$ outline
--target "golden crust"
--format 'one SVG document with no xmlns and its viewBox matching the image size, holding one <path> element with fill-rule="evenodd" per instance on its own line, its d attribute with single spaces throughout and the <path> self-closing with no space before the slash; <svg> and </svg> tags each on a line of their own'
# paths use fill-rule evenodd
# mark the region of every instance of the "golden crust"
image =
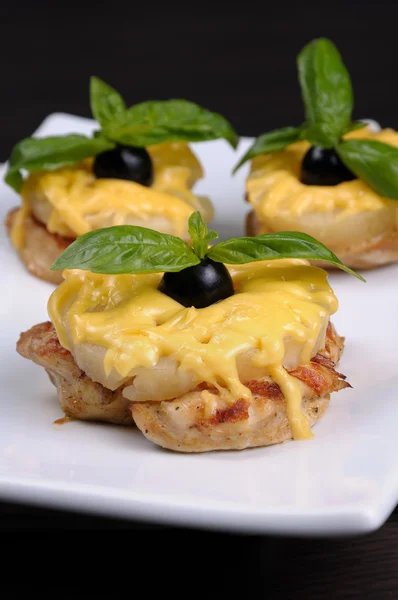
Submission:
<svg viewBox="0 0 398 600">
<path fill-rule="evenodd" d="M 370 269 L 393 263 L 398 261 L 398 231 L 395 230 L 368 240 L 366 240 L 355 246 L 348 245 L 344 248 L 336 248 L 330 247 L 344 264 L 356 269 Z M 246 233 L 249 237 L 267 233 L 275 233 L 259 222 L 254 211 L 250 211 L 246 218 Z M 330 264 L 319 261 L 312 261 L 312 264 L 326 268 L 332 268 Z"/>
<path fill-rule="evenodd" d="M 63 280 L 61 271 L 51 271 L 50 267 L 56 259 L 68 246 L 74 240 L 61 237 L 59 235 L 50 233 L 45 226 L 38 221 L 30 214 L 25 220 L 24 227 L 25 242 L 24 246 L 18 253 L 27 270 L 36 277 L 54 284 L 60 284 Z M 5 224 L 9 236 L 10 235 L 19 209 L 15 208 L 9 212 L 6 218 Z"/>
</svg>

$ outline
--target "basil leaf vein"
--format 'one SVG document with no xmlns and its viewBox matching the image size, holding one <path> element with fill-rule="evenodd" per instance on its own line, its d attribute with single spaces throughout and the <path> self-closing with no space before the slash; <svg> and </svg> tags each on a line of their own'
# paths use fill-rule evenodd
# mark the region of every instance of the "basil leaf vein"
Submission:
<svg viewBox="0 0 398 600">
<path fill-rule="evenodd" d="M 215 245 L 207 252 L 207 256 L 217 262 L 228 264 L 244 264 L 257 261 L 290 258 L 295 258 L 326 261 L 364 281 L 361 276 L 341 262 L 336 255 L 325 246 L 314 238 L 306 234 L 297 232 L 280 232 L 273 234 L 265 234 L 254 237 L 233 238 Z"/>
<path fill-rule="evenodd" d="M 138 226 L 129 226 L 117 226 L 96 230 L 85 234 L 76 239 L 57 259 L 52 266 L 51 270 L 75 269 L 88 270 L 94 273 L 113 274 L 140 273 L 177 272 L 188 267 L 199 264 L 200 260 L 190 246 L 180 238 Z"/>
</svg>

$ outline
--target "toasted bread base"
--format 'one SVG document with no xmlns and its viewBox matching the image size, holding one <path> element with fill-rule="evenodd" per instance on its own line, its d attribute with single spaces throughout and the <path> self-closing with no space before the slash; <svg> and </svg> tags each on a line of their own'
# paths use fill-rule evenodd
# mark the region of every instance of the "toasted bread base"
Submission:
<svg viewBox="0 0 398 600">
<path fill-rule="evenodd" d="M 344 264 L 355 269 L 371 269 L 396 262 L 398 261 L 398 232 L 393 232 L 370 240 L 364 241 L 360 246 L 352 247 L 348 245 L 344 248 L 330 248 L 339 258 Z M 259 221 L 254 211 L 250 211 L 246 218 L 246 234 L 249 236 L 255 236 L 268 233 L 275 233 Z M 332 268 L 330 264 L 322 261 L 310 261 L 315 265 L 328 268 Z"/>
<path fill-rule="evenodd" d="M 50 233 L 45 226 L 38 221 L 30 214 L 25 220 L 24 227 L 25 242 L 23 248 L 17 251 L 27 270 L 33 275 L 45 281 L 55 284 L 60 284 L 63 280 L 61 271 L 51 271 L 50 268 L 58 256 L 72 243 L 73 239 L 64 238 L 56 234 Z M 16 208 L 9 212 L 6 218 L 5 224 L 9 236 L 10 235 L 18 213 L 20 209 Z"/>
</svg>

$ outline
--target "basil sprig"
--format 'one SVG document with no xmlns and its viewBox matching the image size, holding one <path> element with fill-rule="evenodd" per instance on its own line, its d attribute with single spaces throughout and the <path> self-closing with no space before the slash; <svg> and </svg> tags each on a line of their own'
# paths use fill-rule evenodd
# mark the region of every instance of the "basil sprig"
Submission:
<svg viewBox="0 0 398 600">
<path fill-rule="evenodd" d="M 51 270 L 72 269 L 90 270 L 94 273 L 116 274 L 137 273 L 177 272 L 200 263 L 200 259 L 188 244 L 180 238 L 138 226 L 121 225 L 96 230 L 85 234 L 77 238 L 56 260 L 52 266 Z"/>
<path fill-rule="evenodd" d="M 306 121 L 298 127 L 288 127 L 266 133 L 259 137 L 237 165 L 234 172 L 247 161 L 259 155 L 281 150 L 299 140 L 306 140 L 313 145 L 329 148 L 333 148 L 344 134 L 351 130 L 365 126 L 365 123 L 352 123 L 351 118 L 353 106 L 353 92 L 349 74 L 341 59 L 339 52 L 332 42 L 324 38 L 319 38 L 307 44 L 299 54 L 297 59 L 298 75 L 305 111 Z M 267 144 L 268 140 L 275 140 L 279 142 L 275 148 L 273 144 Z"/>
<path fill-rule="evenodd" d="M 176 99 L 164 101 L 148 101 L 127 108 L 121 96 L 112 88 L 96 77 L 92 77 L 90 89 L 91 93 L 91 105 L 93 114 L 100 124 L 105 137 L 117 143 L 134 146 L 144 146 L 169 141 L 204 141 L 222 138 L 229 142 L 234 149 L 238 145 L 238 136 L 228 121 L 220 115 L 209 111 L 192 102 L 180 99 Z"/>
<path fill-rule="evenodd" d="M 380 195 L 394 200 L 398 200 L 398 149 L 381 142 L 362 139 L 344 140 L 344 136 L 351 131 L 365 127 L 365 122 L 352 122 L 353 92 L 350 77 L 338 51 L 332 42 L 324 38 L 320 38 L 308 43 L 297 57 L 298 77 L 305 110 L 306 121 L 298 127 L 288 127 L 262 134 L 254 143 L 235 167 L 234 173 L 246 162 L 260 155 L 282 150 L 296 141 L 305 140 L 314 146 L 335 150 L 347 168 Z"/>
<path fill-rule="evenodd" d="M 338 141 L 346 127 L 350 124 L 353 107 L 353 92 L 349 74 L 341 59 L 340 55 L 336 47 L 329 40 L 322 38 L 309 43 L 300 53 L 297 60 L 299 80 L 303 99 L 308 127 L 306 138 L 312 143 L 318 143 L 318 139 L 314 142 L 311 138 L 311 130 L 315 136 L 322 135 L 323 142 L 322 147 L 333 147 Z"/>
<path fill-rule="evenodd" d="M 94 76 L 92 76 L 90 80 L 90 105 L 92 114 L 102 128 L 113 121 L 123 117 L 127 109 L 125 102 L 119 93 L 106 83 L 100 79 Z"/>
<path fill-rule="evenodd" d="M 198 264 L 206 257 L 218 262 L 232 265 L 249 263 L 257 261 L 287 258 L 296 258 L 325 261 L 364 281 L 360 275 L 343 264 L 334 253 L 321 243 L 307 234 L 295 232 L 281 232 L 252 237 L 233 238 L 209 247 L 209 242 L 217 238 L 216 232 L 209 231 L 199 212 L 195 212 L 189 218 L 188 229 L 192 242 L 192 247 L 180 238 L 138 226 L 117 226 L 96 230 L 83 235 L 75 241 L 60 255 L 52 266 L 51 270 L 75 269 L 88 270 L 95 273 L 118 274 L 169 272 L 178 272 L 184 269 Z"/>
<path fill-rule="evenodd" d="M 188 232 L 190 236 L 193 249 L 199 259 L 204 259 L 208 251 L 209 242 L 218 238 L 218 234 L 212 230 L 208 231 L 206 223 L 204 222 L 200 212 L 196 211 L 190 216 L 188 224 Z"/>
<path fill-rule="evenodd" d="M 17 143 L 11 154 L 5 180 L 12 188 L 19 192 L 23 182 L 23 171 L 49 170 L 73 164 L 85 158 L 92 157 L 119 144 L 142 147 L 165 142 L 183 141 L 188 142 L 197 142 L 224 138 L 234 149 L 238 144 L 238 136 L 228 121 L 220 115 L 207 110 L 194 103 L 180 99 L 176 100 L 144 102 L 128 108 L 120 94 L 110 86 L 95 76 L 90 79 L 90 102 L 92 114 L 102 128 L 91 137 L 80 135 L 71 135 L 43 138 L 28 138 Z"/>
</svg>

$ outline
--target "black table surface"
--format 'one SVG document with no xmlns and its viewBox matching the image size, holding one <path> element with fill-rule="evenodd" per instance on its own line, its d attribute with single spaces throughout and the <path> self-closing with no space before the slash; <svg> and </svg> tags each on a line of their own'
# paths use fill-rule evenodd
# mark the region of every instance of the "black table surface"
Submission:
<svg viewBox="0 0 398 600">
<path fill-rule="evenodd" d="M 98 598 L 106 583 L 131 576 L 138 583 L 143 580 L 153 594 L 158 585 L 163 592 L 178 585 L 185 572 L 191 575 L 191 583 L 209 594 L 216 592 L 211 578 L 216 577 L 224 599 L 231 590 L 236 595 L 243 590 L 246 597 L 254 593 L 259 598 L 306 600 L 321 598 L 327 600 L 359 598 L 376 599 L 398 598 L 398 511 L 394 513 L 386 524 L 378 531 L 364 536 L 330 539 L 306 539 L 264 536 L 252 536 L 202 531 L 194 529 L 166 527 L 2 503 L 0 507 L 0 526 L 2 546 L 7 549 L 7 560 L 25 560 L 24 568 L 37 574 L 36 565 L 41 569 L 40 592 L 51 572 L 62 573 L 62 591 L 71 589 L 76 596 L 75 574 L 83 571 L 90 582 L 91 595 L 83 597 Z M 32 578 L 28 576 L 11 581 L 9 590 L 32 588 Z M 3 563 L 2 579 L 8 575 Z M 148 578 L 143 572 L 150 567 Z"/>
<path fill-rule="evenodd" d="M 122 92 L 129 104 L 151 98 L 185 97 L 227 116 L 241 135 L 254 135 L 269 129 L 302 122 L 303 114 L 296 77 L 295 56 L 304 44 L 314 37 L 328 36 L 338 45 L 351 72 L 355 91 L 354 118 L 373 117 L 386 126 L 398 127 L 398 56 L 396 41 L 397 4 L 392 1 L 354 1 L 259 3 L 185 3 L 161 2 L 134 3 L 64 2 L 27 1 L 0 3 L 0 46 L 2 62 L 0 161 L 7 158 L 14 143 L 32 133 L 46 115 L 59 110 L 89 117 L 88 80 L 92 73 L 100 76 Z M 207 549 L 193 569 L 199 586 L 197 568 L 203 573 L 217 571 L 225 591 L 243 577 L 247 590 L 254 584 L 270 598 L 398 598 L 398 512 L 394 513 L 379 531 L 365 536 L 347 539 L 301 539 L 231 535 L 155 526 L 4 503 L 0 505 L 0 528 L 3 539 L 31 549 L 47 539 L 50 550 L 71 535 L 80 534 L 79 540 L 93 539 L 94 534 L 124 533 L 136 551 L 149 541 L 152 547 L 151 558 L 166 561 L 172 539 L 183 554 L 189 554 L 203 544 Z M 51 551 L 45 553 L 47 564 L 75 573 L 78 549 L 75 545 L 74 561 L 60 564 Z M 217 567 L 222 557 L 228 557 L 230 574 L 221 576 Z M 24 578 L 13 581 L 13 589 L 32 583 Z M 116 550 L 106 552 L 108 565 Z M 128 575 L 118 559 L 119 572 Z"/>
</svg>

